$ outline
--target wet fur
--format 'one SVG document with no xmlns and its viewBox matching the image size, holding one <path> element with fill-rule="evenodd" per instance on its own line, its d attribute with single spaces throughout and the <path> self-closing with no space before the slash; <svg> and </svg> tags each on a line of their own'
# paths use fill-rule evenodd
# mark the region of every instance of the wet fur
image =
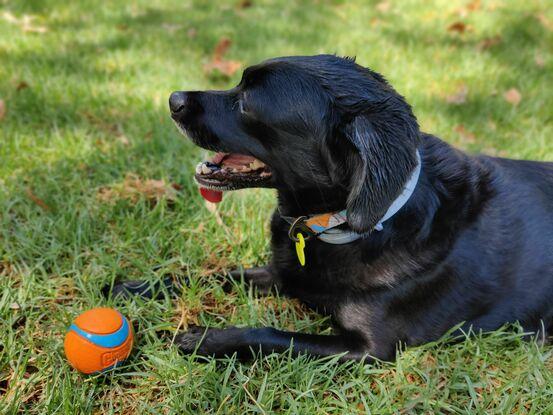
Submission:
<svg viewBox="0 0 553 415">
<path fill-rule="evenodd" d="M 293 345 L 293 350 L 321 356 L 344 352 L 344 359 L 361 359 L 368 355 L 382 359 L 394 359 L 397 344 L 417 345 L 437 339 L 452 327 L 464 321 L 463 330 L 494 330 L 506 323 L 519 322 L 526 330 L 547 335 L 553 319 L 553 163 L 509 160 L 484 156 L 469 156 L 433 136 L 421 132 L 409 105 L 380 75 L 356 64 L 353 60 L 325 55 L 318 56 L 277 58 L 247 69 L 239 86 L 229 91 L 190 92 L 187 110 L 173 118 L 197 145 L 211 149 L 255 155 L 271 167 L 282 214 L 295 216 L 340 210 L 347 206 L 349 226 L 366 237 L 346 245 L 331 245 L 314 239 L 306 243 L 307 266 L 299 266 L 292 241 L 287 237 L 288 225 L 276 211 L 272 218 L 272 261 L 267 267 L 245 272 L 244 279 L 265 289 L 274 284 L 283 294 L 298 298 L 319 311 L 331 314 L 337 326 L 336 336 L 314 336 L 266 328 L 196 329 L 176 338 L 183 351 L 218 356 L 235 353 L 243 357 L 251 356 L 251 351 L 280 352 Z M 416 148 L 422 156 L 422 172 L 416 190 L 408 203 L 377 232 L 371 230 L 400 192 L 416 163 Z M 247 113 L 237 111 L 236 99 L 245 99 Z"/>
</svg>

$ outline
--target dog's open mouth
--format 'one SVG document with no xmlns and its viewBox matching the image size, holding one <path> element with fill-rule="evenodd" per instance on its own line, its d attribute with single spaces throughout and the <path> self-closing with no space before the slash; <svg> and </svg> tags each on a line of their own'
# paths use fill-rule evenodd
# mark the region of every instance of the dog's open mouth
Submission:
<svg viewBox="0 0 553 415">
<path fill-rule="evenodd" d="M 272 174 L 269 167 L 259 160 L 252 156 L 233 153 L 224 153 L 218 152 L 210 160 L 199 163 L 196 168 L 195 179 L 200 187 L 217 191 L 226 191 L 254 187 L 268 187 Z"/>
</svg>

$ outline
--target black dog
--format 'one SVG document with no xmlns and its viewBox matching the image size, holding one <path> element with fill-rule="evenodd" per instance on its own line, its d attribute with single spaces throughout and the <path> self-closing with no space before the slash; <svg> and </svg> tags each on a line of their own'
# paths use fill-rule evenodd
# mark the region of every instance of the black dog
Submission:
<svg viewBox="0 0 553 415">
<path fill-rule="evenodd" d="M 353 59 L 325 56 L 275 58 L 246 69 L 239 85 L 229 91 L 175 92 L 170 97 L 171 116 L 181 130 L 199 146 L 219 152 L 212 160 L 199 165 L 195 177 L 200 186 L 222 191 L 250 187 L 272 187 L 278 190 L 278 209 L 272 217 L 272 262 L 266 267 L 244 271 L 244 279 L 264 291 L 275 285 L 282 294 L 299 298 L 310 306 L 332 315 L 339 333 L 329 336 L 294 333 L 265 328 L 195 329 L 177 336 L 177 342 L 186 353 L 197 350 L 198 354 L 251 356 L 251 351 L 280 352 L 292 346 L 294 351 L 320 356 L 344 353 L 344 359 L 359 359 L 370 356 L 386 360 L 394 358 L 398 343 L 415 345 L 434 340 L 462 321 L 461 330 L 493 330 L 509 322 L 519 321 L 524 329 L 545 337 L 553 325 L 553 164 L 466 155 L 433 136 L 421 132 L 409 105 L 380 75 L 356 64 Z M 347 221 L 321 234 L 309 222 L 340 211 Z M 295 245 L 302 236 L 305 240 L 305 267 L 300 264 Z M 401 208 L 388 219 L 387 210 L 399 203 Z M 415 185 L 413 192 L 405 188 L 406 184 Z"/>
</svg>

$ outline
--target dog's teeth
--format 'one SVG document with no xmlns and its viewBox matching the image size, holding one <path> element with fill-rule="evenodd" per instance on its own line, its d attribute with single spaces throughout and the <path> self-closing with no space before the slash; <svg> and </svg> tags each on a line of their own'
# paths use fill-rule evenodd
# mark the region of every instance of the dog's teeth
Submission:
<svg viewBox="0 0 553 415">
<path fill-rule="evenodd" d="M 238 173 L 239 172 L 238 169 L 234 168 L 232 168 L 231 172 L 234 173 Z"/>
<path fill-rule="evenodd" d="M 259 160 L 257 159 L 254 160 L 254 161 L 249 164 L 249 166 L 251 170 L 256 170 L 265 167 L 265 164 Z"/>
<path fill-rule="evenodd" d="M 201 169 L 202 174 L 209 174 L 211 173 L 211 169 L 204 164 L 202 164 Z"/>
</svg>

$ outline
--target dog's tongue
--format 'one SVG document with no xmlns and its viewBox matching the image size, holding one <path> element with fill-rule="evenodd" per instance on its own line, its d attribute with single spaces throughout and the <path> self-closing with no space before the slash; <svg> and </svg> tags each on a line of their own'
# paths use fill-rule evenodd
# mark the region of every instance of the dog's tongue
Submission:
<svg viewBox="0 0 553 415">
<path fill-rule="evenodd" d="M 252 163 L 256 159 L 250 156 L 234 153 L 228 153 L 218 152 L 212 158 L 210 162 L 221 167 L 233 168 L 237 168 L 239 169 Z M 218 203 L 222 201 L 223 196 L 223 192 L 215 190 L 200 187 L 200 192 L 203 198 L 208 201 L 214 203 Z"/>
<path fill-rule="evenodd" d="M 223 196 L 223 192 L 206 188 L 199 187 L 200 195 L 207 201 L 213 203 L 218 203 L 222 201 Z M 211 160 L 212 163 L 219 165 L 222 161 L 227 155 L 227 153 L 218 152 Z"/>
<path fill-rule="evenodd" d="M 223 192 L 206 188 L 200 187 L 199 189 L 200 193 L 204 199 L 210 202 L 214 203 L 218 203 L 222 201 L 223 196 Z"/>
</svg>

